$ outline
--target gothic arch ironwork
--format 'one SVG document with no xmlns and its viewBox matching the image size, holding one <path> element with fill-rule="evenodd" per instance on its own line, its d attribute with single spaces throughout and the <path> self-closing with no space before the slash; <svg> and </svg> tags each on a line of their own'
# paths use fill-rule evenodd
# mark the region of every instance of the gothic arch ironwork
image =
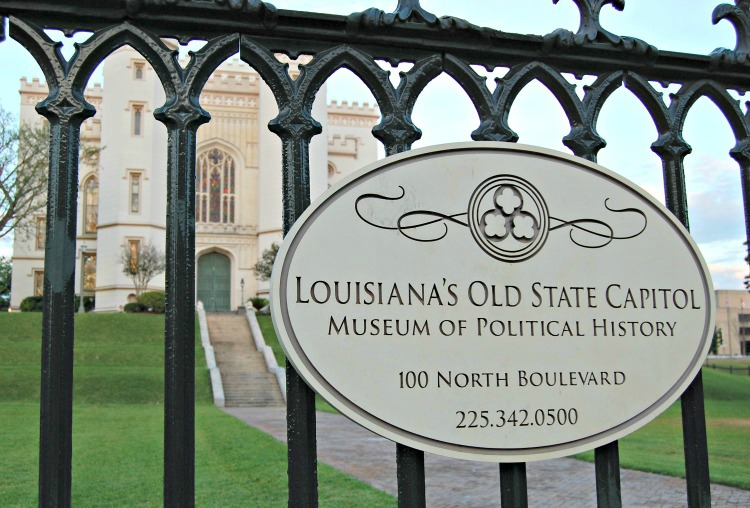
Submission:
<svg viewBox="0 0 750 508">
<path fill-rule="evenodd" d="M 71 468 L 73 311 L 80 124 L 96 112 L 84 98 L 84 88 L 97 65 L 117 48 L 129 44 L 151 64 L 165 90 L 165 103 L 154 112 L 168 131 L 167 309 L 166 326 L 165 505 L 191 506 L 193 499 L 193 423 L 194 348 L 180 338 L 192 336 L 195 274 L 195 212 L 196 130 L 211 117 L 200 105 L 200 93 L 213 70 L 236 52 L 262 76 L 274 94 L 280 110 L 268 127 L 282 139 L 284 231 L 288 231 L 310 202 L 309 141 L 322 130 L 311 114 L 315 94 L 337 69 L 352 71 L 374 95 L 383 116 L 373 133 L 389 155 L 408 150 L 422 135 L 410 115 L 425 86 L 444 73 L 464 90 L 480 118 L 473 140 L 518 141 L 507 120 L 516 96 L 534 79 L 546 87 L 559 103 L 571 128 L 561 141 L 576 155 L 594 161 L 606 142 L 596 130 L 602 106 L 622 86 L 640 101 L 656 126 L 657 136 L 650 148 L 661 158 L 667 206 L 685 226 L 689 226 L 683 160 L 692 151 L 681 132 L 692 105 L 703 96 L 712 101 L 726 119 L 737 142 L 728 154 L 739 164 L 747 234 L 750 239 L 750 120 L 728 90 L 750 91 L 750 4 L 745 0 L 716 6 L 711 22 L 730 21 L 738 38 L 734 49 L 720 49 L 707 56 L 662 51 L 642 40 L 617 35 L 602 27 L 599 16 L 603 8 L 625 9 L 625 0 L 573 0 L 581 16 L 577 33 L 560 29 L 546 35 L 522 35 L 481 27 L 451 16 L 438 17 L 422 8 L 418 0 L 399 0 L 393 13 L 372 9 L 344 16 L 284 11 L 258 0 L 0 0 L 0 14 L 10 17 L 10 32 L 40 65 L 49 85 L 49 95 L 36 109 L 51 121 L 50 157 L 44 292 L 39 505 L 70 505 Z M 310 389 L 288 369 L 290 506 L 313 506 L 317 504 L 314 400 Z M 689 505 L 709 507 L 708 466 L 700 376 L 682 398 Z M 422 453 L 398 446 L 400 501 L 405 507 L 425 505 Z M 597 449 L 597 493 L 601 505 L 620 506 L 617 443 Z M 501 466 L 501 500 L 509 506 L 522 506 L 526 497 L 524 465 Z M 93 32 L 68 61 L 43 30 L 56 27 L 69 35 L 80 29 Z M 160 37 L 176 38 L 180 43 L 209 39 L 184 68 Z M 414 63 L 395 88 L 377 61 Z M 472 66 L 509 68 L 492 93 Z M 293 79 L 275 54 L 281 52 L 293 58 L 306 53 L 313 58 Z M 597 77 L 580 99 L 566 75 Z M 668 107 L 652 83 L 681 84 Z"/>
</svg>

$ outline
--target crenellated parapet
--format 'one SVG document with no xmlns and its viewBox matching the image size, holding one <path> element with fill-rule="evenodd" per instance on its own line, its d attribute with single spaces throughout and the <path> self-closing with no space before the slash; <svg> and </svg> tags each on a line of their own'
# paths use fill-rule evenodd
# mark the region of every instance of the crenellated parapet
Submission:
<svg viewBox="0 0 750 508">
<path fill-rule="evenodd" d="M 47 83 L 42 81 L 37 77 L 32 78 L 22 77 L 20 81 L 19 93 L 21 98 L 21 104 L 32 108 L 47 98 L 49 91 Z M 100 116 L 98 113 L 95 117 L 89 118 L 84 121 L 81 127 L 81 138 L 87 142 L 96 144 L 99 140 L 101 136 L 101 123 Z M 101 83 L 95 83 L 85 89 L 85 99 L 99 111 L 101 110 L 103 94 L 103 88 Z M 32 117 L 36 118 L 35 111 Z M 27 117 L 25 120 L 29 121 Z"/>
<path fill-rule="evenodd" d="M 366 102 L 362 104 L 355 102 L 350 103 L 346 101 L 339 102 L 334 100 L 327 105 L 328 117 L 328 125 L 333 126 L 373 128 L 378 122 L 380 117 L 380 112 L 377 106 L 372 106 Z"/>
<path fill-rule="evenodd" d="M 47 97 L 49 90 L 47 83 L 41 81 L 39 77 L 34 77 L 30 80 L 25 76 L 20 79 L 19 92 L 21 96 L 28 99 L 21 101 L 25 104 L 35 104 L 32 100 L 38 102 Z M 95 106 L 100 106 L 103 93 L 103 88 L 101 83 L 96 83 L 86 88 L 84 93 L 86 100 Z"/>
<path fill-rule="evenodd" d="M 260 78 L 258 74 L 238 59 L 234 58 L 222 64 L 219 68 L 207 81 L 200 99 L 202 105 L 208 107 L 212 106 L 238 108 L 258 108 L 258 96 L 260 88 Z"/>
<path fill-rule="evenodd" d="M 328 137 L 328 152 L 329 156 L 347 156 L 356 158 L 358 155 L 361 138 L 351 135 L 335 134 Z"/>
</svg>

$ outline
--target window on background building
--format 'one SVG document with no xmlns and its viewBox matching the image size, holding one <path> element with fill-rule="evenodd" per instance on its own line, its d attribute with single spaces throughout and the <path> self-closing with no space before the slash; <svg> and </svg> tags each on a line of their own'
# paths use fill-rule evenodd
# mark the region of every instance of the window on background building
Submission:
<svg viewBox="0 0 750 508">
<path fill-rule="evenodd" d="M 216 148 L 201 153 L 198 157 L 197 166 L 196 211 L 196 221 L 206 223 L 235 223 L 235 162 L 233 157 L 222 150 Z"/>
<path fill-rule="evenodd" d="M 739 322 L 746 323 L 746 322 L 750 322 L 750 314 L 744 313 L 740 313 L 738 316 Z"/>
<path fill-rule="evenodd" d="M 140 240 L 134 240 L 130 239 L 132 240 L 128 240 L 128 244 L 131 254 L 130 258 L 131 264 L 131 270 L 135 272 L 137 269 L 138 259 L 140 247 Z"/>
<path fill-rule="evenodd" d="M 91 177 L 84 183 L 84 211 L 83 215 L 84 221 L 84 233 L 96 233 L 97 229 L 98 215 L 98 200 L 99 196 L 98 179 L 95 177 Z"/>
<path fill-rule="evenodd" d="M 130 213 L 140 213 L 141 199 L 141 173 L 130 173 L 130 186 L 129 184 L 130 192 Z"/>
<path fill-rule="evenodd" d="M 89 291 L 94 291 L 96 288 L 96 253 L 84 253 L 84 290 Z"/>
<path fill-rule="evenodd" d="M 41 216 L 36 218 L 36 222 L 35 241 L 37 250 L 45 250 L 46 230 L 46 217 Z"/>
<path fill-rule="evenodd" d="M 141 62 L 136 62 L 134 65 L 134 79 L 137 80 L 143 80 L 144 78 L 144 74 L 145 64 Z"/>
<path fill-rule="evenodd" d="M 133 121 L 133 132 L 132 130 L 134 136 L 142 136 L 143 118 L 143 105 L 133 105 L 132 109 Z"/>
<path fill-rule="evenodd" d="M 38 297 L 43 296 L 44 284 L 44 270 L 36 270 L 33 272 L 34 292 L 34 296 Z"/>
</svg>

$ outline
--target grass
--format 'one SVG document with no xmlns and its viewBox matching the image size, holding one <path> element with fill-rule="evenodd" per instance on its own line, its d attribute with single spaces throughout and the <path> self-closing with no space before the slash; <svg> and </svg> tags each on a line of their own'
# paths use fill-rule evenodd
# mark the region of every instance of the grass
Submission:
<svg viewBox="0 0 750 508">
<path fill-rule="evenodd" d="M 734 357 L 732 358 L 711 358 L 706 360 L 703 367 L 706 367 L 723 372 L 739 375 L 750 376 L 750 357 L 742 357 L 740 358 Z"/>
<path fill-rule="evenodd" d="M 713 357 L 707 359 L 705 363 L 727 366 L 732 365 L 744 368 L 750 366 L 750 357 L 733 357 L 729 358 L 725 357 Z"/>
<path fill-rule="evenodd" d="M 82 506 L 157 506 L 162 504 L 163 350 L 163 317 L 151 315 L 90 315 L 76 316 L 73 503 Z M 198 340 L 196 350 L 196 505 L 210 506 L 220 499 L 222 506 L 286 506 L 286 446 L 216 409 L 211 403 L 209 379 Z M 3 506 L 29 506 L 36 503 L 39 426 L 39 369 L 41 314 L 0 314 L 0 443 L 4 460 L 0 462 L 0 498 Z M 703 369 L 711 477 L 713 481 L 750 490 L 750 377 Z M 621 467 L 684 476 L 680 407 L 678 402 L 653 422 L 620 441 Z M 319 464 L 320 502 L 322 506 L 395 506 L 395 499 L 331 468 Z M 285 362 L 268 317 L 260 315 L 259 322 L 281 365 Z M 578 456 L 593 461 L 593 452 Z"/>
<path fill-rule="evenodd" d="M 162 506 L 163 360 L 163 317 L 151 315 L 90 315 L 76 316 L 72 502 L 77 506 Z M 248 426 L 215 408 L 211 402 L 209 379 L 199 339 L 196 344 L 196 506 L 259 506 L 286 506 L 286 447 L 269 436 Z M 0 313 L 0 445 L 4 458 L 0 463 L 0 497 L 3 506 L 33 506 L 37 501 L 39 422 L 39 368 L 41 315 L 37 313 L 21 314 Z M 320 502 L 322 506 L 395 506 L 395 499 L 324 464 L 319 464 Z"/>
<path fill-rule="evenodd" d="M 704 369 L 703 374 L 711 480 L 718 483 L 750 489 L 750 377 L 732 376 L 726 371 Z M 619 448 L 621 467 L 681 477 L 685 476 L 680 402 L 677 402 L 663 414 L 643 428 L 621 440 Z M 257 316 L 267 343 L 272 347 L 281 365 L 284 361 L 283 351 L 278 343 L 270 316 Z M 733 366 L 741 366 L 746 369 L 750 364 L 750 359 L 732 359 Z M 595 456 L 593 451 L 575 456 L 592 462 Z M 726 365 L 726 359 L 720 365 Z"/>
<path fill-rule="evenodd" d="M 703 375 L 710 475 L 713 482 L 750 490 L 750 377 L 733 376 L 727 373 L 703 368 Z M 681 477 L 685 477 L 680 403 L 676 402 L 673 406 L 646 426 L 619 441 L 620 467 Z M 585 460 L 594 461 L 594 452 L 588 452 L 576 456 Z"/>
<path fill-rule="evenodd" d="M 259 315 L 257 317 L 260 328 L 266 343 L 272 350 L 279 366 L 286 366 L 286 358 L 277 337 L 271 317 L 267 315 Z M 315 403 L 317 411 L 321 411 L 336 414 L 339 412 L 325 401 L 320 395 L 316 394 L 316 399 Z"/>
</svg>

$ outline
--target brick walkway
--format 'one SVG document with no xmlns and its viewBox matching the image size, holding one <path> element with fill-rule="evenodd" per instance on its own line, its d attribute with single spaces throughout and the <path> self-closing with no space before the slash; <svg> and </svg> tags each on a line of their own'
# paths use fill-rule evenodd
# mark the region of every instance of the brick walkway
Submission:
<svg viewBox="0 0 750 508">
<path fill-rule="evenodd" d="M 317 413 L 318 459 L 395 496 L 397 492 L 395 447 L 393 443 L 362 428 L 342 416 Z M 426 486 L 427 506 L 432 507 L 482 507 L 499 505 L 499 479 L 498 466 L 494 464 L 466 461 L 425 454 Z M 596 507 L 594 465 L 568 458 L 528 463 L 527 468 L 529 506 L 584 507 Z M 684 480 L 660 475 L 622 470 L 621 481 L 623 505 L 629 507 L 683 507 L 687 505 Z M 226 408 L 226 412 L 267 433 L 282 441 L 286 439 L 285 410 L 278 408 Z M 712 505 L 722 507 L 750 507 L 750 491 L 712 484 Z"/>
</svg>

